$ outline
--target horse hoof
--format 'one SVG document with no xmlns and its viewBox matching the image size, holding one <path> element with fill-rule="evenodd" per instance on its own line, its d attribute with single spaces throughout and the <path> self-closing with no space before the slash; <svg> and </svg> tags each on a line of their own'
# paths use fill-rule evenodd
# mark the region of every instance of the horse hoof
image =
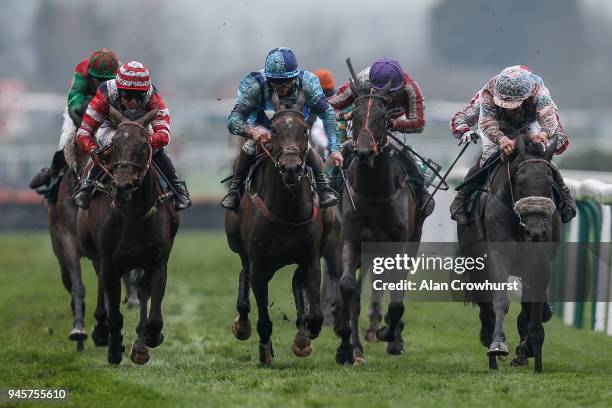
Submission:
<svg viewBox="0 0 612 408">
<path fill-rule="evenodd" d="M 353 366 L 361 366 L 366 364 L 366 360 L 361 350 L 354 350 L 353 354 L 354 360 Z"/>
<path fill-rule="evenodd" d="M 508 349 L 505 343 L 498 341 L 493 341 L 489 347 L 487 354 L 490 356 L 506 356 L 509 354 Z"/>
<path fill-rule="evenodd" d="M 107 358 L 109 364 L 114 365 L 118 365 L 121 363 L 123 355 L 122 356 L 122 352 L 112 352 L 112 353 L 109 351 Z"/>
<path fill-rule="evenodd" d="M 93 329 L 91 335 L 91 337 L 96 347 L 106 347 L 108 344 L 108 329 L 105 327 L 100 326 L 96 324 Z"/>
<path fill-rule="evenodd" d="M 260 365 L 265 366 L 271 366 L 273 358 L 273 350 L 271 340 L 269 340 L 267 344 L 259 344 L 259 357 Z"/>
<path fill-rule="evenodd" d="M 159 334 L 153 335 L 145 335 L 145 344 L 147 347 L 154 348 L 162 344 L 164 340 L 164 336 L 162 332 L 157 333 Z"/>
<path fill-rule="evenodd" d="M 342 365 L 351 365 L 355 363 L 355 361 L 353 351 L 351 347 L 346 348 L 340 347 L 337 348 L 335 359 L 337 364 Z"/>
<path fill-rule="evenodd" d="M 390 331 L 388 326 L 384 326 L 376 330 L 376 338 L 380 341 L 384 341 L 388 342 L 393 341 L 393 339 L 391 335 L 391 331 Z"/>
<path fill-rule="evenodd" d="M 132 345 L 130 353 L 130 358 L 132 362 L 139 365 L 143 365 L 147 363 L 150 359 L 150 355 L 148 347 L 145 344 L 138 340 L 135 340 Z"/>
<path fill-rule="evenodd" d="M 365 333 L 364 337 L 367 342 L 373 343 L 378 341 L 378 339 L 376 333 L 376 328 L 368 328 Z"/>
<path fill-rule="evenodd" d="M 387 349 L 386 350 L 389 355 L 400 355 L 404 353 L 404 344 L 402 340 L 401 339 L 399 340 L 393 341 L 388 343 L 387 345 Z"/>
<path fill-rule="evenodd" d="M 521 367 L 528 366 L 528 359 L 523 357 L 517 357 L 511 361 L 511 366 L 514 367 Z"/>
<path fill-rule="evenodd" d="M 72 341 L 82 342 L 88 338 L 87 334 L 84 328 L 80 327 L 78 328 L 73 328 L 70 333 L 68 338 Z"/>
<path fill-rule="evenodd" d="M 249 319 L 244 320 L 240 320 L 239 316 L 237 316 L 234 321 L 232 325 L 232 332 L 235 338 L 242 341 L 246 340 L 250 337 L 252 332 L 251 323 Z"/>
<path fill-rule="evenodd" d="M 312 351 L 312 344 L 311 340 L 302 334 L 298 333 L 295 337 L 292 346 L 292 350 L 294 354 L 298 357 L 306 357 L 310 355 Z"/>
</svg>

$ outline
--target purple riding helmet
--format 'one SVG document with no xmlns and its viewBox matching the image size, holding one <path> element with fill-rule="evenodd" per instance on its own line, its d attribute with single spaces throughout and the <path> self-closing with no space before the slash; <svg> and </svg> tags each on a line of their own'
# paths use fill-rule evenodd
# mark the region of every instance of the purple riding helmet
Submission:
<svg viewBox="0 0 612 408">
<path fill-rule="evenodd" d="M 379 90 L 383 88 L 390 79 L 391 81 L 391 85 L 390 90 L 391 92 L 399 90 L 404 84 L 404 72 L 397 60 L 384 58 L 373 63 L 369 72 L 369 81 L 371 86 L 376 89 Z"/>
</svg>

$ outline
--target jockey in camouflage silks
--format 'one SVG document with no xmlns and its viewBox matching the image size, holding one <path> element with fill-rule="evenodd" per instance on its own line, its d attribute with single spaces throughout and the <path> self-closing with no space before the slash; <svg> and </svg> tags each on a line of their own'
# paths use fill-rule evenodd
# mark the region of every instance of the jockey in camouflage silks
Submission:
<svg viewBox="0 0 612 408">
<path fill-rule="evenodd" d="M 174 165 L 164 149 L 170 140 L 170 113 L 161 95 L 151 83 L 149 72 L 145 65 L 135 61 L 131 61 L 121 66 L 117 72 L 116 77 L 101 84 L 98 88 L 96 94 L 87 107 L 77 134 L 77 143 L 84 152 L 91 156 L 94 161 L 100 160 L 96 153 L 98 149 L 110 145 L 114 132 L 114 128 L 108 120 L 108 114 L 111 106 L 120 112 L 130 120 L 135 120 L 152 110 L 158 110 L 149 128 L 151 146 L 154 151 L 153 160 L 165 175 L 177 196 L 175 202 L 175 209 L 180 210 L 188 207 L 191 203 L 187 189 L 184 181 L 178 179 Z M 78 206 L 84 209 L 88 208 L 94 186 L 94 181 L 101 170 L 98 165 L 94 165 L 82 182 L 81 188 L 75 195 L 75 201 Z"/>
<path fill-rule="evenodd" d="M 472 194 L 485 180 L 485 176 L 473 177 L 478 172 L 483 164 L 494 156 L 499 154 L 510 155 L 514 150 L 516 142 L 507 136 L 517 133 L 526 134 L 532 142 L 548 145 L 555 139 L 557 146 L 555 154 L 562 154 L 570 144 L 559 118 L 558 110 L 542 79 L 533 73 L 524 65 L 510 66 L 491 79 L 487 83 L 472 99 L 469 105 L 454 115 L 450 123 L 451 133 L 464 143 L 476 138 L 475 133 L 483 138 L 483 154 L 466 175 L 466 179 L 474 178 L 460 190 L 450 208 L 452 218 L 463 225 L 472 221 L 471 215 L 465 213 L 465 204 Z M 556 166 L 552 166 L 555 171 L 554 178 L 562 197 L 559 210 L 563 222 L 569 222 L 575 215 L 575 203 Z M 470 128 L 478 126 L 475 132 Z"/>
<path fill-rule="evenodd" d="M 56 176 L 65 166 L 64 148 L 68 142 L 73 140 L 89 102 L 94 96 L 99 85 L 103 82 L 115 77 L 119 64 L 116 54 L 108 49 L 104 48 L 96 51 L 89 57 L 81 61 L 75 66 L 67 99 L 67 106 L 64 111 L 62 128 L 58 150 L 54 154 L 51 165 L 42 169 L 31 181 L 30 187 L 34 189 L 48 184 L 52 177 Z"/>
<path fill-rule="evenodd" d="M 234 175 L 228 193 L 221 202 L 222 207 L 232 210 L 238 210 L 243 183 L 256 156 L 256 142 L 266 143 L 271 137 L 269 129 L 270 121 L 265 111 L 273 111 L 272 94 L 276 91 L 282 103 L 295 102 L 302 91 L 305 97 L 304 114 L 306 118 L 312 114 L 317 115 L 322 121 L 334 165 L 342 164 L 342 157 L 339 152 L 338 131 L 334 111 L 329 104 L 318 79 L 314 74 L 300 69 L 293 51 L 283 46 L 270 51 L 266 57 L 264 69 L 247 74 L 240 82 L 235 105 L 227 119 L 227 126 L 230 133 L 246 138 L 235 166 Z M 322 159 L 313 149 L 309 149 L 305 161 L 313 170 L 317 192 L 320 199 L 319 205 L 323 208 L 335 205 L 338 200 L 337 194 L 330 188 L 323 170 L 324 165 Z"/>
</svg>

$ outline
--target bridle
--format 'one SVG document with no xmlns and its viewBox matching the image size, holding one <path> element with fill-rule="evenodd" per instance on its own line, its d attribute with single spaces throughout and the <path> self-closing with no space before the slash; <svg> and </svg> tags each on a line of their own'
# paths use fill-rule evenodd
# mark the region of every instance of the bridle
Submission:
<svg viewBox="0 0 612 408">
<path fill-rule="evenodd" d="M 387 99 L 387 96 L 372 92 L 370 88 L 370 93 L 361 95 L 354 99 L 353 104 L 354 104 L 361 100 L 366 99 L 368 100 L 366 115 L 364 119 L 364 127 L 360 130 L 358 135 L 356 136 L 353 128 L 353 143 L 356 145 L 358 139 L 362 132 L 366 132 L 370 140 L 370 144 L 373 148 L 375 156 L 378 155 L 387 142 L 387 134 L 386 132 L 378 142 L 374 136 L 374 132 L 370 129 L 368 124 L 374 99 L 381 99 L 384 103 Z M 396 110 L 389 110 L 385 112 L 385 129 L 388 118 Z"/>
<path fill-rule="evenodd" d="M 112 178 L 111 196 L 114 200 L 116 197 L 116 188 L 115 186 L 117 182 L 113 172 L 118 169 L 124 167 L 132 167 L 138 169 L 139 173 L 138 179 L 138 183 L 134 185 L 129 189 L 124 192 L 132 193 L 138 190 L 142 184 L 147 173 L 151 166 L 153 149 L 149 141 L 147 139 L 146 145 L 148 149 L 148 157 L 145 165 L 124 160 L 115 162 L 112 164 L 110 174 Z M 121 126 L 136 126 L 142 129 L 146 134 L 148 131 L 142 124 L 135 122 L 123 122 L 117 126 L 117 132 Z M 111 152 L 113 148 L 112 142 L 110 146 Z"/>
</svg>

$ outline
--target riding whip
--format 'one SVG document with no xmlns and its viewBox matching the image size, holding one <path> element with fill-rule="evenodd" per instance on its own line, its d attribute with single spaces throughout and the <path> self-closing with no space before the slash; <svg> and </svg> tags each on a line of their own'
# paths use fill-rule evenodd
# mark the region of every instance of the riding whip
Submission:
<svg viewBox="0 0 612 408">
<path fill-rule="evenodd" d="M 357 211 L 355 203 L 351 192 L 350 187 L 347 181 L 344 170 L 341 166 L 340 171 L 345 189 L 346 189 L 351 207 L 353 212 L 356 213 Z"/>
</svg>

